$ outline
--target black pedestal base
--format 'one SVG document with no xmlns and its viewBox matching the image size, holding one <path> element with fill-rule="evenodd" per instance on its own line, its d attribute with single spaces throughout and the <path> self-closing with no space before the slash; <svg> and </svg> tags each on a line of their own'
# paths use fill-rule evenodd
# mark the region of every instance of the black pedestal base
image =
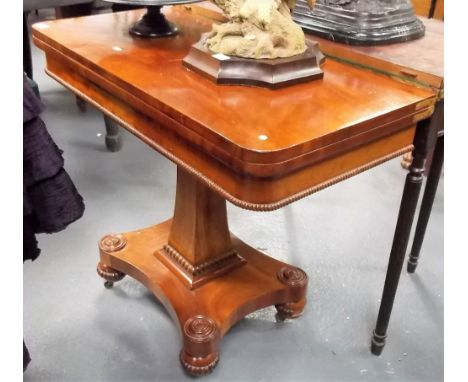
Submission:
<svg viewBox="0 0 468 382">
<path fill-rule="evenodd" d="M 161 12 L 161 6 L 147 6 L 147 12 L 140 21 L 139 21 L 129 30 L 130 34 L 138 37 L 149 38 L 166 37 L 175 35 L 178 33 L 178 29 L 172 22 L 168 21 L 165 17 Z"/>
</svg>

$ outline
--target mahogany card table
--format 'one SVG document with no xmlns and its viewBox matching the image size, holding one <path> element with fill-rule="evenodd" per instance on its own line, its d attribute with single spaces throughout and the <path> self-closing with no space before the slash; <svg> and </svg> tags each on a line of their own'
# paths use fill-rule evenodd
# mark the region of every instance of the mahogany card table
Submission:
<svg viewBox="0 0 468 382">
<path fill-rule="evenodd" d="M 397 82 L 389 78 L 330 59 L 323 65 L 324 79 L 276 90 L 248 87 L 218 85 L 183 66 L 181 61 L 195 42 L 211 28 L 211 21 L 182 7 L 171 7 L 165 15 L 179 27 L 180 33 L 173 38 L 143 39 L 131 37 L 127 31 L 142 15 L 142 10 L 53 21 L 35 24 L 33 28 L 34 43 L 46 53 L 47 73 L 66 87 L 92 104 L 177 165 L 177 191 L 173 218 L 154 226 L 120 234 L 109 234 L 99 241 L 100 260 L 97 272 L 105 279 L 108 286 L 128 275 L 143 283 L 163 304 L 180 327 L 182 340 L 181 363 L 190 374 L 201 375 L 211 372 L 219 360 L 218 344 L 229 329 L 248 313 L 275 304 L 280 318 L 295 318 L 302 314 L 306 305 L 307 274 L 299 268 L 276 260 L 251 247 L 229 232 L 226 205 L 228 201 L 242 208 L 257 211 L 274 210 L 412 150 L 414 158 L 406 183 L 391 256 L 394 285 L 386 286 L 390 311 L 410 231 L 405 223 L 408 215 L 414 214 L 431 130 L 427 119 L 433 112 L 436 98 L 433 92 Z"/>
</svg>

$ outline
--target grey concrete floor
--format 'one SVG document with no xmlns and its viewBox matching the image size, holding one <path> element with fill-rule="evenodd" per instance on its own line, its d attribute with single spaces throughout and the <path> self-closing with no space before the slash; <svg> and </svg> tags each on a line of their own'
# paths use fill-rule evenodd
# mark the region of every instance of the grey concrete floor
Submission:
<svg viewBox="0 0 468 382">
<path fill-rule="evenodd" d="M 308 307 L 302 317 L 294 321 L 276 322 L 274 308 L 261 310 L 240 321 L 226 336 L 220 346 L 221 359 L 217 369 L 203 381 L 443 381 L 443 246 L 444 180 L 440 183 L 422 251 L 421 263 L 416 274 L 410 276 L 403 272 L 390 325 L 388 343 L 381 357 L 375 357 L 369 350 L 371 332 L 375 323 L 405 175 L 396 159 L 277 211 L 268 213 L 250 212 L 228 205 L 230 229 L 245 241 L 272 256 L 303 268 L 309 275 Z M 98 260 L 97 242 L 105 233 L 129 231 L 154 224 L 170 217 L 173 210 L 176 166 L 130 134 L 125 132 L 123 149 L 117 153 L 107 152 L 104 145 L 104 126 L 102 115 L 91 107 L 84 114 L 77 109 L 73 95 L 43 73 L 45 55 L 34 47 L 34 72 L 46 110 L 43 117 L 54 140 L 64 150 L 65 166 L 85 200 L 86 208 L 84 217 L 58 234 L 37 236 L 43 254 L 34 262 L 24 264 L 24 337 L 33 359 L 24 376 L 24 381 L 192 381 L 181 369 L 178 358 L 180 343 L 178 330 L 161 305 L 140 283 L 127 277 L 107 291 L 94 269 Z"/>
</svg>

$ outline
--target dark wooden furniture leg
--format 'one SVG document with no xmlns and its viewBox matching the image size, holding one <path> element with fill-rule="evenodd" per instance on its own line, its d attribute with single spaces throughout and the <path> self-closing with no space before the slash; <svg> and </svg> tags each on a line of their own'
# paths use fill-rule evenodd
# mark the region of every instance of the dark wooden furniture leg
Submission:
<svg viewBox="0 0 468 382">
<path fill-rule="evenodd" d="M 105 143 L 108 150 L 112 152 L 116 152 L 120 150 L 122 146 L 122 138 L 120 128 L 116 122 L 105 115 L 104 116 L 106 131 Z M 91 15 L 93 4 L 91 3 L 86 3 L 84 4 L 80 4 L 56 8 L 56 14 L 57 18 L 75 17 Z M 78 107 L 82 112 L 86 111 L 87 104 L 83 99 L 77 96 L 76 101 Z M 124 10 L 136 8 L 131 6 L 129 7 L 122 6 L 124 7 L 117 9 Z"/>
<path fill-rule="evenodd" d="M 119 125 L 112 119 L 104 114 L 104 118 L 106 130 L 106 134 L 105 141 L 107 149 L 112 152 L 116 152 L 120 150 L 122 146 L 122 138 L 121 129 Z"/>
<path fill-rule="evenodd" d="M 55 8 L 56 19 L 64 18 L 86 16 L 88 16 L 92 14 L 93 7 L 93 3 L 92 2 L 86 3 L 64 6 Z M 85 112 L 87 107 L 86 102 L 82 99 L 76 95 L 76 104 L 80 111 Z"/>
<path fill-rule="evenodd" d="M 107 149 L 112 152 L 117 152 L 121 149 L 123 144 L 121 130 L 120 126 L 116 122 L 104 114 L 104 120 L 106 129 L 106 133 L 105 142 Z M 112 5 L 112 11 L 115 12 L 128 10 L 141 8 L 141 6 L 135 6 L 123 4 L 116 4 L 118 3 Z M 86 102 L 82 99 L 76 96 L 76 101 L 78 106 L 81 111 L 86 111 Z"/>
<path fill-rule="evenodd" d="M 414 142 L 413 160 L 406 179 L 395 232 L 383 291 L 379 313 L 371 344 L 371 352 L 376 355 L 380 355 L 386 343 L 387 330 L 395 297 L 409 239 L 412 224 L 423 180 L 424 166 L 431 137 L 430 120 L 425 120 L 418 123 L 415 135 Z"/>
<path fill-rule="evenodd" d="M 85 101 L 81 98 L 77 96 L 76 97 L 76 103 L 78 108 L 81 112 L 85 112 L 87 109 L 87 105 L 86 101 Z"/>
<path fill-rule="evenodd" d="M 33 79 L 33 73 L 32 58 L 30 42 L 29 34 L 28 19 L 27 21 L 28 16 L 28 12 L 23 12 L 23 69 L 27 76 L 31 79 Z"/>
<path fill-rule="evenodd" d="M 438 138 L 433 158 L 424 193 L 420 211 L 416 228 L 415 235 L 407 266 L 407 271 L 410 273 L 414 273 L 418 264 L 418 261 L 427 226 L 431 212 L 437 189 L 444 162 L 444 137 L 443 135 Z"/>
<path fill-rule="evenodd" d="M 33 79 L 33 69 L 31 48 L 29 32 L 28 20 L 28 16 L 29 12 L 23 12 L 23 70 L 26 75 L 31 86 L 38 98 L 40 98 L 39 89 L 37 83 Z"/>
<path fill-rule="evenodd" d="M 444 100 L 440 100 L 436 105 L 436 109 L 431 119 L 431 128 L 438 131 L 439 137 L 436 143 L 436 147 L 433 153 L 429 167 L 428 175 L 418 219 L 412 246 L 406 270 L 410 273 L 415 273 L 427 226 L 431 213 L 433 204 L 444 162 L 444 139 L 443 135 L 444 125 Z M 426 163 L 426 174 L 428 167 Z"/>
</svg>

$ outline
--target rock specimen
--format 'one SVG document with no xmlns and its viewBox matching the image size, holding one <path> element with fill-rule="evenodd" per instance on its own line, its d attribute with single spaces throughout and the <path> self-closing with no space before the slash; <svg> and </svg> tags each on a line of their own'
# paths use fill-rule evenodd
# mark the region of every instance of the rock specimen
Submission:
<svg viewBox="0 0 468 382">
<path fill-rule="evenodd" d="M 292 19 L 291 14 L 297 0 L 210 0 L 221 8 L 229 21 L 219 25 L 214 25 L 211 34 L 207 40 L 206 45 L 209 50 L 216 53 L 222 53 L 229 56 L 236 56 L 245 58 L 264 59 L 284 58 L 294 56 L 302 53 L 306 50 L 305 37 L 303 31 Z M 315 0 L 308 0 L 309 6 L 313 7 Z"/>
</svg>

